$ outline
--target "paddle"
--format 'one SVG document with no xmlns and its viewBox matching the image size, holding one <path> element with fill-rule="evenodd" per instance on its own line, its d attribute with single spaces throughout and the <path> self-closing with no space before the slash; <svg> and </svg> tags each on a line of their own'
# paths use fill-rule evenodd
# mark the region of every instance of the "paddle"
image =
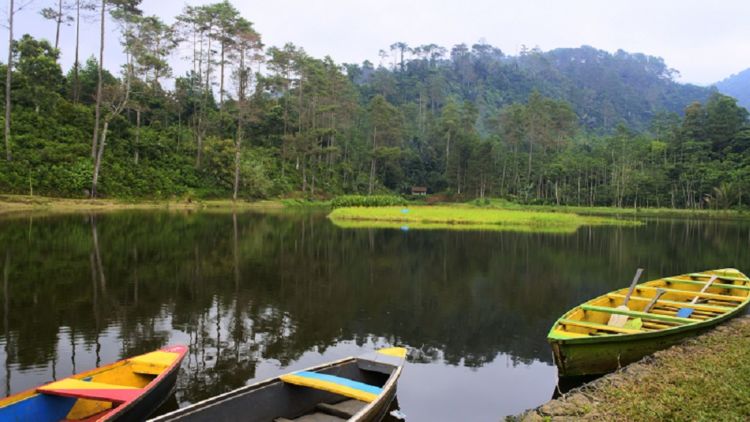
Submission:
<svg viewBox="0 0 750 422">
<path fill-rule="evenodd" d="M 658 300 L 666 291 L 663 289 L 658 289 L 655 295 L 649 303 L 645 307 L 642 312 L 647 313 L 651 310 Z M 625 328 L 638 329 L 642 328 L 643 322 L 641 318 L 637 317 L 629 321 L 625 324 Z"/>
<path fill-rule="evenodd" d="M 677 313 L 676 316 L 683 318 L 689 318 L 692 314 L 694 310 L 693 308 L 680 308 Z M 700 291 L 700 293 L 704 293 L 713 283 L 717 279 L 717 275 L 713 275 Z M 696 304 L 700 297 L 701 296 L 697 295 L 691 300 L 690 304 Z"/>
<path fill-rule="evenodd" d="M 639 268 L 636 273 L 624 300 L 623 304 L 617 307 L 616 309 L 628 311 L 631 310 L 626 306 L 644 269 Z M 608 322 L 608 326 L 619 327 L 623 327 L 626 323 L 628 319 L 628 315 L 612 314 Z"/>
</svg>

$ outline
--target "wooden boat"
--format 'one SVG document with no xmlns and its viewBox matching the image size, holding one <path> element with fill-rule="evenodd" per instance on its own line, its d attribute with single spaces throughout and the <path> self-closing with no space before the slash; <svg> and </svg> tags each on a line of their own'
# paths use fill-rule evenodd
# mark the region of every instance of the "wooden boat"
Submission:
<svg viewBox="0 0 750 422">
<path fill-rule="evenodd" d="M 91 421 L 144 420 L 164 402 L 173 391 L 180 364 L 187 350 L 186 346 L 171 346 L 152 352 L 123 360 L 35 388 L 0 400 L 0 421 L 53 421 L 70 420 Z"/>
<path fill-rule="evenodd" d="M 242 420 L 246 422 L 297 422 L 370 421 L 378 421 L 383 418 L 395 396 L 397 381 L 401 373 L 407 349 L 397 347 L 383 349 L 358 357 L 351 357 L 253 384 L 206 400 L 154 419 L 154 421 L 227 421 Z"/>
<path fill-rule="evenodd" d="M 663 278 L 636 285 L 626 310 L 616 308 L 624 303 L 627 287 L 598 297 L 569 311 L 553 324 L 547 339 L 552 346 L 554 359 L 561 377 L 605 374 L 640 359 L 644 356 L 677 343 L 690 336 L 695 335 L 743 312 L 750 302 L 750 280 L 736 269 L 720 269 Z M 626 315 L 630 319 L 640 318 L 643 327 L 615 327 L 607 324 L 612 314 Z M 649 312 L 642 312 L 661 288 L 661 295 Z M 687 318 L 676 316 L 684 308 L 692 309 L 692 314 Z M 711 280 L 712 276 L 716 276 L 715 281 L 704 289 Z M 699 300 L 691 303 L 696 296 Z"/>
</svg>

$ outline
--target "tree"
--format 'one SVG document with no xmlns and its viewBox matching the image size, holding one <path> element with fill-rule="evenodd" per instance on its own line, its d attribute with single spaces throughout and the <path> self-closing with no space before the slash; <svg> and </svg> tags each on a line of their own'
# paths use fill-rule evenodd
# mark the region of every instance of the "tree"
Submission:
<svg viewBox="0 0 750 422">
<path fill-rule="evenodd" d="M 75 19 L 68 14 L 72 6 L 63 0 L 57 0 L 57 4 L 56 7 L 48 7 L 41 9 L 40 14 L 46 19 L 51 20 L 56 24 L 55 41 L 54 49 L 59 49 L 60 29 L 61 26 L 64 22 L 67 26 Z"/>
<path fill-rule="evenodd" d="M 126 76 L 124 84 L 119 82 L 115 84 L 106 86 L 101 93 L 101 98 L 105 111 L 103 119 L 103 124 L 101 132 L 101 138 L 98 144 L 97 153 L 95 157 L 90 197 L 95 199 L 98 193 L 98 181 L 107 139 L 108 131 L 110 123 L 124 111 L 128 103 L 130 93 L 129 78 Z"/>
<path fill-rule="evenodd" d="M 259 34 L 252 28 L 252 24 L 246 20 L 241 18 L 236 22 L 235 35 L 233 44 L 237 54 L 236 72 L 235 76 L 237 87 L 237 126 L 235 140 L 234 171 L 233 196 L 233 200 L 237 200 L 240 180 L 240 166 L 242 153 L 243 129 L 249 111 L 248 106 L 247 97 L 252 79 L 252 63 L 261 59 L 262 46 Z"/>
<path fill-rule="evenodd" d="M 57 61 L 59 54 L 46 40 L 36 40 L 26 33 L 19 41 L 14 41 L 13 50 L 17 73 L 17 88 L 16 102 L 32 107 L 36 113 L 43 109 L 48 112 L 52 111 L 61 89 L 63 78 L 61 70 Z"/>
<path fill-rule="evenodd" d="M 13 18 L 16 11 L 14 5 L 14 0 L 10 0 L 8 12 L 8 31 L 9 35 L 8 46 L 8 58 L 6 68 L 5 106 L 4 136 L 6 152 L 6 160 L 10 162 L 12 158 L 10 146 L 11 126 L 11 89 L 13 62 L 12 60 L 13 40 Z"/>
<path fill-rule="evenodd" d="M 79 73 L 80 67 L 79 56 L 80 34 L 81 12 L 94 11 L 96 8 L 95 0 L 76 0 L 75 5 L 76 15 L 75 19 L 76 31 L 76 35 L 73 70 L 73 76 L 72 95 L 73 101 L 77 103 L 80 99 L 80 86 Z"/>
<path fill-rule="evenodd" d="M 219 59 L 220 73 L 219 105 L 223 105 L 225 92 L 224 86 L 225 84 L 225 66 L 227 62 L 227 52 L 233 47 L 232 45 L 236 40 L 235 35 L 241 39 L 247 35 L 239 34 L 238 31 L 243 31 L 247 21 L 243 21 L 238 10 L 226 0 L 222 2 L 214 4 L 209 6 L 212 15 L 215 16 L 217 29 L 213 36 L 219 43 L 220 47 L 220 61 Z M 237 48 L 242 50 L 242 47 Z"/>
<path fill-rule="evenodd" d="M 121 16 L 125 16 L 140 15 L 141 13 L 138 6 L 142 0 L 102 0 L 100 6 L 100 39 L 98 69 L 98 76 L 95 111 L 95 119 L 93 131 L 92 146 L 92 158 L 96 160 L 97 152 L 97 145 L 99 133 L 103 82 L 103 63 L 105 44 L 105 29 L 106 13 L 108 5 L 113 7 L 115 11 L 120 13 Z"/>
<path fill-rule="evenodd" d="M 132 26 L 141 12 L 137 7 L 142 0 L 109 0 L 112 10 L 113 17 L 122 23 L 123 43 L 125 47 L 127 61 L 124 76 L 125 82 L 112 85 L 107 88 L 105 103 L 107 108 L 101 134 L 101 141 L 94 139 L 93 145 L 94 161 L 94 171 L 92 181 L 91 197 L 95 199 L 97 192 L 98 178 L 106 142 L 108 127 L 111 121 L 121 114 L 123 110 L 127 107 L 130 95 L 131 81 L 133 76 L 132 49 L 134 40 Z M 94 134 L 97 135 L 100 115 L 100 110 L 103 99 L 103 74 L 102 65 L 104 45 L 104 31 L 105 11 L 108 5 L 107 0 L 102 0 L 101 9 L 100 58 L 98 70 L 97 96 L 96 105 Z"/>
<path fill-rule="evenodd" d="M 387 101 L 383 96 L 377 95 L 370 101 L 368 113 L 369 120 L 371 144 L 370 157 L 370 169 L 368 187 L 368 195 L 373 194 L 377 168 L 377 163 L 384 160 L 396 158 L 400 148 L 401 134 L 403 125 L 402 118 L 398 109 Z"/>
</svg>

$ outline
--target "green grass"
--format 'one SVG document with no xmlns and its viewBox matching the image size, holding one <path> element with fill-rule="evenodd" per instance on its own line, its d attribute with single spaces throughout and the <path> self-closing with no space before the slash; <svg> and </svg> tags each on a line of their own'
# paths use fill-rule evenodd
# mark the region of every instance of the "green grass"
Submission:
<svg viewBox="0 0 750 422">
<path fill-rule="evenodd" d="M 573 213 L 584 215 L 617 216 L 658 217 L 714 218 L 725 219 L 750 218 L 750 213 L 740 210 L 687 209 L 659 208 L 646 208 L 593 206 L 543 205 L 532 205 L 520 204 L 497 198 L 489 198 L 485 200 L 473 200 L 465 204 L 485 208 L 495 208 L 499 209 Z"/>
<path fill-rule="evenodd" d="M 462 229 L 539 231 L 556 232 L 573 232 L 580 226 L 601 225 L 618 225 L 631 226 L 641 224 L 636 221 L 556 212 L 536 212 L 517 210 L 506 210 L 490 208 L 481 208 L 468 205 L 446 206 L 372 207 L 367 208 L 353 207 L 335 209 L 328 217 L 335 223 L 345 227 L 399 227 L 407 225 L 411 229 L 441 228 Z"/>
<path fill-rule="evenodd" d="M 747 420 L 750 415 L 750 337 L 750 319 L 737 320 L 729 327 L 701 337 L 693 344 L 663 352 L 646 371 L 615 383 L 607 383 L 593 393 L 595 403 L 602 403 L 587 413 L 593 418 L 604 420 L 712 420 L 720 421 Z"/>
</svg>

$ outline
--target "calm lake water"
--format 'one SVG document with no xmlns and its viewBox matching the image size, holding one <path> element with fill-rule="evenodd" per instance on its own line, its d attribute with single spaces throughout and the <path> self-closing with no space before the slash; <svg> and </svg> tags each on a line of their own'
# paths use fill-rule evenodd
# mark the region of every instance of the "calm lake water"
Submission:
<svg viewBox="0 0 750 422">
<path fill-rule="evenodd" d="M 190 352 L 182 366 L 176 396 L 166 407 L 182 406 L 278 374 L 390 345 L 405 345 L 411 353 L 398 388 L 398 405 L 409 421 L 494 421 L 550 400 L 558 380 L 546 339 L 548 328 L 563 312 L 591 297 L 628 284 L 638 266 L 646 268 L 644 279 L 725 266 L 750 271 L 750 223 L 737 221 L 652 220 L 638 228 L 580 228 L 575 234 L 337 229 L 320 213 L 259 214 L 123 212 L 113 214 L 54 216 L 13 216 L 0 219 L 0 262 L 3 266 L 0 387 L 6 395 L 125 357 L 175 343 L 189 344 Z"/>
</svg>

